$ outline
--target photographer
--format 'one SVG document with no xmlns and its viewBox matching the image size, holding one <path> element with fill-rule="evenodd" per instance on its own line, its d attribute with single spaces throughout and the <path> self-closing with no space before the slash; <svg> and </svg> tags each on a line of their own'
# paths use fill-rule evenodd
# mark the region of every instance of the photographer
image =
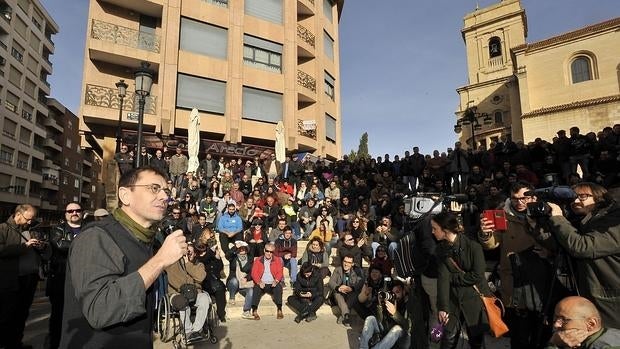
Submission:
<svg viewBox="0 0 620 349">
<path fill-rule="evenodd" d="M 500 292 L 502 302 L 507 309 L 506 313 L 507 321 L 511 331 L 511 348 L 528 348 L 537 346 L 534 342 L 537 331 L 541 323 L 538 319 L 543 306 L 539 305 L 538 309 L 529 309 L 518 306 L 519 301 L 513 298 L 513 292 L 515 281 L 515 274 L 512 269 L 510 258 L 511 255 L 523 253 L 527 251 L 535 251 L 543 255 L 545 251 L 528 232 L 529 228 L 526 215 L 528 204 L 538 201 L 536 197 L 526 195 L 527 192 L 534 190 L 533 186 L 526 182 L 520 181 L 513 184 L 510 189 L 510 198 L 506 200 L 503 208 L 506 218 L 506 230 L 500 230 L 496 229 L 494 221 L 481 217 L 481 232 L 478 237 L 484 249 L 491 250 L 500 247 L 500 257 L 498 271 L 501 282 Z M 533 269 L 532 271 L 541 271 Z"/>
<path fill-rule="evenodd" d="M 407 312 L 407 292 L 404 284 L 398 280 L 391 282 L 391 286 L 385 285 L 385 290 L 379 293 L 380 302 L 377 306 L 377 316 L 368 316 L 365 320 L 362 332 L 360 338 L 360 349 L 365 349 L 371 347 L 375 349 L 382 348 L 391 348 L 399 341 L 398 348 L 409 348 L 410 337 L 407 334 L 409 327 L 409 320 Z M 390 291 L 386 290 L 390 287 Z"/>
<path fill-rule="evenodd" d="M 579 216 L 583 217 L 575 228 L 563 215 L 562 209 L 557 204 L 549 203 L 551 208 L 550 229 L 556 240 L 574 259 L 576 281 L 580 295 L 589 299 L 596 305 L 606 326 L 614 328 L 620 328 L 620 278 L 618 272 L 620 268 L 620 208 L 618 202 L 613 199 L 606 189 L 597 184 L 584 182 L 573 186 L 577 198 L 571 205 L 572 212 Z"/>
<path fill-rule="evenodd" d="M 178 309 L 180 314 L 188 342 L 198 341 L 204 338 L 201 332 L 207 317 L 209 306 L 211 301 L 208 293 L 201 290 L 201 282 L 206 278 L 206 273 L 204 265 L 195 259 L 196 255 L 193 246 L 189 245 L 186 253 L 178 263 L 175 263 L 166 268 L 168 279 L 168 292 L 170 295 L 170 301 L 173 306 Z M 195 317 L 193 322 L 191 321 L 189 305 L 194 302 L 197 308 Z"/>
</svg>

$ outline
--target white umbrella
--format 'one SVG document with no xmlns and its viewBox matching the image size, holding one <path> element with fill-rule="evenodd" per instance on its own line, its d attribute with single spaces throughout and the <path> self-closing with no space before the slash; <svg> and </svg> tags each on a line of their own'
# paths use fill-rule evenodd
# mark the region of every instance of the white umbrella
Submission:
<svg viewBox="0 0 620 349">
<path fill-rule="evenodd" d="M 275 150 L 276 160 L 282 163 L 285 161 L 285 154 L 286 148 L 285 141 L 284 126 L 282 121 L 279 121 L 276 126 L 275 133 Z"/>
<path fill-rule="evenodd" d="M 200 119 L 197 108 L 193 108 L 190 114 L 189 118 L 188 141 L 188 156 L 189 154 L 188 168 L 187 172 L 191 172 L 195 173 L 199 166 L 199 161 L 198 157 L 200 141 Z"/>
</svg>

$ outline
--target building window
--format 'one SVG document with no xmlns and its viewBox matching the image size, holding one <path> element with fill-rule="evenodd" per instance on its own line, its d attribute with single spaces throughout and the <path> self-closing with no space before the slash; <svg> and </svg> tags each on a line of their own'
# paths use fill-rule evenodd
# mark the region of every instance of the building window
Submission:
<svg viewBox="0 0 620 349">
<path fill-rule="evenodd" d="M 66 158 L 64 160 L 64 166 L 67 167 L 69 166 L 69 160 L 70 159 Z"/>
<path fill-rule="evenodd" d="M 245 10 L 245 14 L 252 16 L 257 17 L 270 22 L 278 24 L 283 24 L 283 0 L 244 0 Z"/>
<path fill-rule="evenodd" d="M 180 49 L 194 53 L 213 57 L 225 60 L 227 57 L 227 29 L 185 18 L 181 18 Z"/>
<path fill-rule="evenodd" d="M 0 174 L 0 192 L 9 192 L 11 188 L 11 182 L 12 176 L 7 174 Z"/>
<path fill-rule="evenodd" d="M 282 94 L 257 89 L 248 87 L 243 87 L 242 116 L 245 119 L 260 121 L 275 124 L 283 119 Z"/>
<path fill-rule="evenodd" d="M 332 9 L 333 5 L 331 0 L 323 0 L 323 11 L 325 16 L 329 21 L 333 23 L 333 18 Z"/>
<path fill-rule="evenodd" d="M 74 187 L 79 189 L 80 185 L 80 183 L 79 179 L 76 178 L 74 181 Z"/>
<path fill-rule="evenodd" d="M 225 115 L 226 86 L 226 82 L 190 76 L 189 75 L 179 74 L 177 88 L 177 107 L 191 109 L 195 107 L 200 110 L 212 113 Z"/>
<path fill-rule="evenodd" d="M 16 167 L 20 169 L 27 170 L 28 170 L 29 164 L 29 155 L 25 153 L 19 152 L 18 151 L 18 156 L 16 164 Z"/>
<path fill-rule="evenodd" d="M 72 140 L 69 138 L 67 138 L 66 141 L 66 146 L 67 148 L 71 148 L 72 144 Z"/>
<path fill-rule="evenodd" d="M 585 56 L 579 56 L 572 61 L 571 66 L 571 75 L 573 83 L 577 83 L 585 81 L 592 80 L 592 75 L 591 62 L 589 58 Z"/>
<path fill-rule="evenodd" d="M 15 150 L 5 145 L 1 145 L 0 150 L 0 162 L 11 165 L 12 164 L 14 152 Z"/>
<path fill-rule="evenodd" d="M 10 119 L 6 117 L 4 118 L 3 131 L 3 135 L 7 137 L 12 139 L 16 139 L 17 123 Z"/>
<path fill-rule="evenodd" d="M 334 118 L 330 115 L 326 113 L 325 116 L 325 133 L 327 141 L 336 142 L 336 119 Z"/>
<path fill-rule="evenodd" d="M 324 41 L 323 39 L 324 47 L 324 52 L 326 56 L 332 60 L 334 60 L 334 41 L 328 33 L 325 30 L 323 34 Z"/>
<path fill-rule="evenodd" d="M 335 100 L 335 90 L 334 88 L 335 84 L 335 80 L 330 74 L 325 71 L 325 75 L 324 82 L 325 93 L 331 100 Z"/>
<path fill-rule="evenodd" d="M 503 122 L 503 115 L 502 111 L 495 111 L 494 114 L 494 120 L 496 124 L 502 124 Z"/>
<path fill-rule="evenodd" d="M 26 191 L 27 180 L 23 178 L 17 177 L 15 179 L 14 193 L 18 195 L 25 195 Z"/>
<path fill-rule="evenodd" d="M 18 97 L 12 93 L 7 91 L 6 95 L 6 99 L 4 103 L 5 104 L 5 108 L 15 113 L 17 113 L 17 111 L 19 103 L 19 97 Z"/>
<path fill-rule="evenodd" d="M 283 49 L 282 45 L 256 37 L 248 35 L 244 35 L 244 61 L 246 65 L 269 71 L 281 73 L 282 71 L 282 53 Z"/>
<path fill-rule="evenodd" d="M 499 37 L 492 37 L 489 41 L 489 55 L 491 58 L 499 56 L 502 56 L 501 41 Z"/>
<path fill-rule="evenodd" d="M 30 146 L 31 141 L 32 131 L 24 127 L 20 127 L 20 142 L 25 145 Z"/>
</svg>

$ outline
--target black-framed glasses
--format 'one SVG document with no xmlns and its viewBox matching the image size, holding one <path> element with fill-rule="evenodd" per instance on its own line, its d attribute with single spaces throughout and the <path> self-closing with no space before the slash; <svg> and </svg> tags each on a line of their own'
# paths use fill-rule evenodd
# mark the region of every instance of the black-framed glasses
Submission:
<svg viewBox="0 0 620 349">
<path fill-rule="evenodd" d="M 350 242 L 355 240 L 352 238 L 348 238 L 350 239 L 345 239 L 346 242 Z"/>
<path fill-rule="evenodd" d="M 76 213 L 81 213 L 82 211 L 82 209 L 69 209 L 64 212 L 71 214 Z"/>
<path fill-rule="evenodd" d="M 532 200 L 532 196 L 524 196 L 522 197 L 513 197 L 509 198 L 512 199 L 510 200 L 516 203 L 517 202 L 525 203 L 528 202 Z"/>
<path fill-rule="evenodd" d="M 175 215 L 179 215 L 182 213 L 180 212 L 174 212 L 173 210 L 172 214 Z"/>
<path fill-rule="evenodd" d="M 264 252 L 267 253 L 273 253 L 274 251 L 273 250 L 269 250 L 265 249 Z"/>
<path fill-rule="evenodd" d="M 155 195 L 159 194 L 162 190 L 169 198 L 171 196 L 171 192 L 169 189 L 165 188 L 158 184 L 152 183 L 154 184 L 142 184 L 128 185 L 124 187 L 143 187 L 149 189 L 150 192 Z"/>
<path fill-rule="evenodd" d="M 580 201 L 584 201 L 588 199 L 589 197 L 593 197 L 593 195 L 592 194 L 582 193 L 581 194 L 577 193 L 576 195 L 577 197 Z"/>
</svg>

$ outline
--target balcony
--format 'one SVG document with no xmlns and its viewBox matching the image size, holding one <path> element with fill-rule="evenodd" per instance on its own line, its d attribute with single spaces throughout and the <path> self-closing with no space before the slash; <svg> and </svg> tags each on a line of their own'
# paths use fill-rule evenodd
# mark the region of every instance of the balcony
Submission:
<svg viewBox="0 0 620 349">
<path fill-rule="evenodd" d="M 83 161 L 83 164 L 89 167 L 92 167 L 92 163 L 91 160 L 85 157 L 84 156 L 82 163 Z"/>
<path fill-rule="evenodd" d="M 41 202 L 41 209 L 46 210 L 54 211 L 58 210 L 57 202 L 53 199 L 43 198 Z M 48 200 L 53 200 L 51 201 Z"/>
<path fill-rule="evenodd" d="M 297 84 L 303 88 L 298 89 L 298 101 L 304 103 L 312 103 L 316 102 L 316 79 L 308 74 L 298 69 L 297 76 Z"/>
<path fill-rule="evenodd" d="M 64 131 L 64 128 L 60 125 L 58 124 L 56 120 L 50 117 L 46 117 L 48 118 L 44 118 L 42 123 L 45 127 L 49 127 L 54 129 L 61 133 L 65 132 Z"/>
<path fill-rule="evenodd" d="M 227 8 L 228 6 L 228 0 L 201 0 L 204 2 L 221 7 L 223 7 Z"/>
<path fill-rule="evenodd" d="M 60 169 L 60 166 L 56 164 L 50 159 L 44 159 L 41 164 L 42 167 L 45 168 L 53 169 L 58 170 Z"/>
<path fill-rule="evenodd" d="M 312 120 L 298 120 L 298 130 L 297 134 L 302 136 L 307 137 L 313 140 L 316 140 L 316 121 Z"/>
<path fill-rule="evenodd" d="M 41 188 L 55 191 L 58 191 L 59 188 L 58 183 L 58 179 L 53 178 L 49 178 L 44 176 L 41 184 Z"/>
<path fill-rule="evenodd" d="M 96 40 L 100 40 L 113 43 L 119 45 L 135 48 L 157 53 L 160 53 L 160 40 L 159 36 L 147 33 L 141 32 L 138 30 L 98 20 L 92 19 L 91 38 Z"/>
<path fill-rule="evenodd" d="M 298 57 L 315 58 L 314 50 L 315 52 L 316 39 L 315 35 L 307 28 L 300 24 L 297 24 L 297 36 L 300 40 L 298 41 L 297 50 Z"/>
<path fill-rule="evenodd" d="M 85 192 L 82 192 L 81 195 L 82 198 L 85 199 L 90 199 L 90 194 Z"/>
<path fill-rule="evenodd" d="M 62 147 L 60 145 L 56 144 L 55 140 L 53 139 L 46 138 L 43 143 L 43 147 L 51 148 L 60 152 L 62 151 Z"/>
<path fill-rule="evenodd" d="M 15 59 L 21 63 L 23 63 L 23 53 L 19 52 L 17 49 L 13 48 L 12 47 L 11 54 Z"/>
<path fill-rule="evenodd" d="M 86 86 L 85 104 L 95 106 L 118 110 L 120 105 L 120 100 L 117 89 L 98 85 L 88 84 Z M 147 114 L 156 115 L 156 96 L 149 95 L 146 100 L 144 113 Z M 127 91 L 127 94 L 123 101 L 123 110 L 134 111 L 138 109 L 136 104 L 134 108 L 134 93 Z"/>
<path fill-rule="evenodd" d="M 297 3 L 297 11 L 298 15 L 301 15 L 307 17 L 312 16 L 314 15 L 315 1 L 313 0 L 298 0 Z"/>
</svg>

